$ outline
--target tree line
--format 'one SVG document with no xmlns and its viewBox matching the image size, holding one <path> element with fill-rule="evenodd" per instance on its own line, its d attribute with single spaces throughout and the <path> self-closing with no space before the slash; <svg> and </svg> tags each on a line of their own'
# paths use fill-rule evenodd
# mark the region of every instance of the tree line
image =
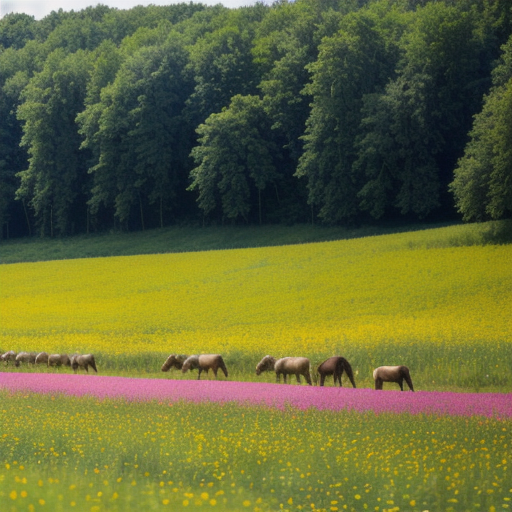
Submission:
<svg viewBox="0 0 512 512">
<path fill-rule="evenodd" d="M 109 229 L 143 229 L 183 222 L 311 223 L 350 224 L 388 219 L 446 219 L 458 215 L 469 221 L 508 217 L 512 212 L 512 6 L 511 0 L 280 0 L 269 6 L 262 3 L 235 9 L 191 3 L 119 10 L 100 5 L 77 12 L 55 11 L 40 21 L 24 14 L 9 14 L 0 19 L 0 216 L 3 237 L 31 235 L 55 236 Z"/>
</svg>

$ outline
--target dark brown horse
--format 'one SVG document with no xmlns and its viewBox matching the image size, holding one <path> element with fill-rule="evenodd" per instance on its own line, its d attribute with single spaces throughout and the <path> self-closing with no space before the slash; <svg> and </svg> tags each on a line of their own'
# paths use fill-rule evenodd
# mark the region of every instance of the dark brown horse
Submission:
<svg viewBox="0 0 512 512">
<path fill-rule="evenodd" d="M 411 391 L 414 391 L 413 385 L 408 367 L 404 366 L 382 366 L 374 370 L 373 375 L 376 390 L 383 390 L 383 382 L 394 382 L 399 384 L 401 391 L 403 391 L 403 381 L 405 380 Z"/>
<path fill-rule="evenodd" d="M 344 357 L 338 356 L 334 356 L 329 358 L 318 366 L 317 371 L 320 376 L 320 381 L 319 385 L 323 387 L 326 376 L 333 375 L 334 387 L 338 381 L 341 388 L 342 382 L 341 378 L 344 371 L 345 371 L 354 388 L 356 388 L 352 369 L 350 364 Z"/>
<path fill-rule="evenodd" d="M 181 370 L 185 361 L 188 357 L 187 355 L 170 354 L 162 366 L 161 369 L 162 372 L 168 372 L 171 368 L 175 368 Z"/>
<path fill-rule="evenodd" d="M 210 369 L 212 369 L 216 379 L 218 369 L 221 369 L 226 377 L 228 377 L 228 371 L 221 355 L 217 354 L 203 354 L 201 355 L 192 355 L 185 360 L 182 367 L 182 372 L 185 373 L 189 370 L 198 369 L 198 380 L 204 370 L 207 374 Z"/>
</svg>

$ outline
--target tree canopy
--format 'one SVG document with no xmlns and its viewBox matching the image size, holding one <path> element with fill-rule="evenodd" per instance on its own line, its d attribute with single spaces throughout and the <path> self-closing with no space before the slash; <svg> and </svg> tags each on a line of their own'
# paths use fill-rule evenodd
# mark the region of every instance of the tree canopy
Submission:
<svg viewBox="0 0 512 512">
<path fill-rule="evenodd" d="M 271 5 L 261 3 L 237 9 L 189 3 L 118 10 L 100 5 L 77 12 L 60 10 L 39 21 L 25 14 L 9 14 L 0 20 L 0 212 L 2 237 L 31 235 L 54 236 L 108 229 L 142 229 L 182 222 L 292 223 L 306 221 L 349 224 L 397 219 L 495 219 L 512 216 L 512 8 L 509 0 L 295 0 L 280 0 Z"/>
</svg>

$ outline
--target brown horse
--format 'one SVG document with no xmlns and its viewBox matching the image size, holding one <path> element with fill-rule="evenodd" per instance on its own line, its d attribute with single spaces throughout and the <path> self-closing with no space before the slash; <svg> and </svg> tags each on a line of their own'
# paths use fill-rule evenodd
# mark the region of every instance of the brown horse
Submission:
<svg viewBox="0 0 512 512">
<path fill-rule="evenodd" d="M 49 354 L 46 352 L 40 352 L 42 353 L 38 353 L 35 360 L 35 364 L 48 364 L 48 362 Z"/>
<path fill-rule="evenodd" d="M 168 372 L 173 367 L 179 370 L 182 369 L 184 361 L 189 357 L 185 355 L 170 354 L 162 366 L 161 369 L 162 372 Z"/>
<path fill-rule="evenodd" d="M 256 375 L 260 375 L 262 372 L 267 371 L 274 371 L 275 367 L 276 359 L 270 355 L 266 355 L 258 364 L 256 367 Z"/>
<path fill-rule="evenodd" d="M 283 375 L 284 384 L 285 382 L 286 384 L 288 375 L 295 375 L 298 383 L 301 383 L 300 376 L 304 376 L 308 384 L 312 385 L 310 373 L 310 360 L 304 357 L 287 357 L 276 360 L 272 356 L 266 355 L 256 367 L 256 374 L 260 375 L 262 371 L 269 371 L 274 370 L 276 373 L 276 381 L 280 383 L 280 376 Z"/>
<path fill-rule="evenodd" d="M 182 367 L 182 372 L 185 373 L 189 370 L 198 369 L 198 381 L 203 370 L 207 373 L 211 369 L 212 369 L 216 379 L 217 377 L 217 372 L 220 367 L 224 374 L 228 378 L 228 372 L 224 362 L 222 356 L 218 354 L 204 354 L 200 355 L 192 355 L 185 360 Z"/>
<path fill-rule="evenodd" d="M 403 391 L 403 381 L 405 380 L 411 391 L 414 391 L 413 384 L 410 375 L 409 369 L 405 366 L 382 366 L 374 370 L 373 375 L 376 390 L 383 390 L 383 382 L 394 382 L 399 384 L 401 391 Z"/>
<path fill-rule="evenodd" d="M 15 362 L 17 355 L 17 353 L 11 350 L 11 351 L 6 352 L 0 356 L 0 359 L 6 363 L 8 366 L 9 362 L 10 361 L 11 361 Z"/>
<path fill-rule="evenodd" d="M 76 373 L 79 368 L 83 368 L 87 373 L 89 365 L 96 373 L 97 371 L 94 355 L 92 354 L 88 354 L 84 355 L 73 355 L 70 362 L 71 366 L 75 373 Z"/>
<path fill-rule="evenodd" d="M 37 354 L 33 352 L 30 353 L 26 352 L 19 352 L 15 359 L 15 367 L 19 367 L 21 363 L 34 364 L 35 364 L 35 360 Z"/>
<path fill-rule="evenodd" d="M 345 371 L 354 388 L 356 388 L 352 369 L 350 364 L 344 357 L 338 356 L 334 356 L 329 358 L 318 366 L 317 371 L 320 376 L 320 381 L 319 385 L 323 387 L 326 376 L 333 375 L 334 385 L 338 382 L 341 388 L 342 382 L 341 378 L 344 371 Z"/>
<path fill-rule="evenodd" d="M 66 354 L 50 354 L 52 355 L 47 356 L 47 363 L 48 367 L 54 366 L 58 367 L 63 366 L 71 366 L 71 361 L 70 357 Z"/>
</svg>

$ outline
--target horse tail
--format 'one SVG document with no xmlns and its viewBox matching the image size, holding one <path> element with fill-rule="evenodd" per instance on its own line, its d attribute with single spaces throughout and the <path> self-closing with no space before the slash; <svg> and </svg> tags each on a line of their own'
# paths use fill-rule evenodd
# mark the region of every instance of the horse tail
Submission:
<svg viewBox="0 0 512 512">
<path fill-rule="evenodd" d="M 219 360 L 219 366 L 221 370 L 222 370 L 226 377 L 228 377 L 228 372 L 225 364 L 222 357 L 220 355 Z"/>
<path fill-rule="evenodd" d="M 413 384 L 411 379 L 409 370 L 407 367 L 403 367 L 402 372 L 403 372 L 403 376 L 409 387 L 411 391 L 414 391 Z"/>
<path fill-rule="evenodd" d="M 352 368 L 349 362 L 344 358 L 342 358 L 343 362 L 343 366 L 345 371 L 351 382 L 353 386 L 353 388 L 356 388 L 356 386 L 355 382 Z"/>
</svg>

